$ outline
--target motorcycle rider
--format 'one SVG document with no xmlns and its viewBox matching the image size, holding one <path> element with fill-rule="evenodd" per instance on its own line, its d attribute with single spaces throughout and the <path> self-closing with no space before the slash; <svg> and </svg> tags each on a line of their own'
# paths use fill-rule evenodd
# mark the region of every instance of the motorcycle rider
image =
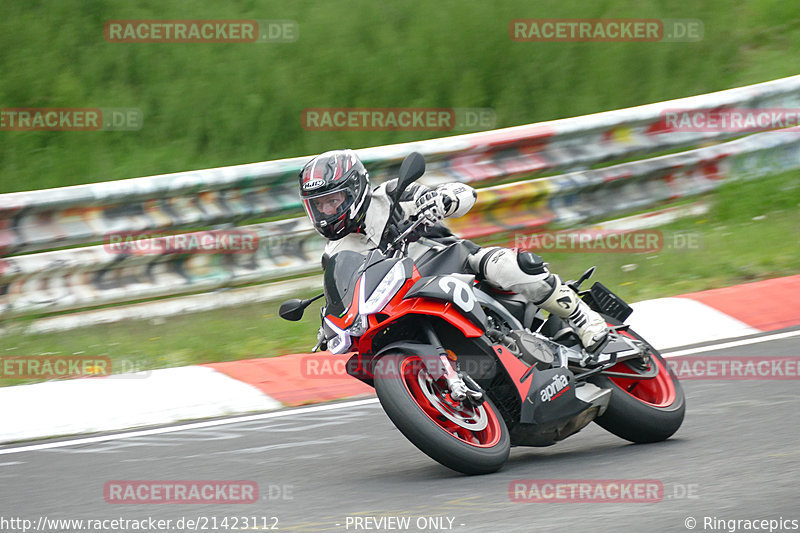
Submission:
<svg viewBox="0 0 800 533">
<path fill-rule="evenodd" d="M 363 252 L 376 248 L 383 249 L 398 233 L 391 231 L 404 221 L 425 217 L 423 237 L 409 246 L 409 254 L 414 260 L 432 248 L 443 247 L 435 238 L 453 236 L 440 222 L 447 217 L 460 217 L 467 213 L 475 203 L 477 192 L 470 186 L 460 183 L 448 183 L 432 189 L 415 182 L 400 197 L 400 217 L 392 217 L 392 201 L 389 195 L 398 184 L 395 178 L 373 189 L 370 184 L 368 172 L 353 150 L 332 150 L 316 156 L 303 167 L 299 175 L 301 197 L 307 214 L 316 230 L 328 240 L 323 257 L 323 267 L 328 258 L 343 250 Z M 580 299 L 557 275 L 550 272 L 540 256 L 531 252 L 498 247 L 482 248 L 468 240 L 462 240 L 471 252 L 467 262 L 473 274 L 501 290 L 512 291 L 522 295 L 544 310 L 564 319 L 573 327 L 585 348 L 591 351 L 599 346 L 608 332 L 605 320 Z"/>
</svg>

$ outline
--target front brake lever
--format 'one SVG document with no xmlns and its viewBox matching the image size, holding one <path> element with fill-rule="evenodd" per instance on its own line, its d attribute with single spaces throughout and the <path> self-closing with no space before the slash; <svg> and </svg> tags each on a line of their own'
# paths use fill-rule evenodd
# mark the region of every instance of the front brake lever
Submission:
<svg viewBox="0 0 800 533">
<path fill-rule="evenodd" d="M 404 241 L 408 235 L 418 227 L 425 221 L 424 217 L 420 217 L 410 226 L 402 233 L 391 243 L 387 249 L 387 252 L 392 249 L 396 249 L 396 246 Z"/>
</svg>

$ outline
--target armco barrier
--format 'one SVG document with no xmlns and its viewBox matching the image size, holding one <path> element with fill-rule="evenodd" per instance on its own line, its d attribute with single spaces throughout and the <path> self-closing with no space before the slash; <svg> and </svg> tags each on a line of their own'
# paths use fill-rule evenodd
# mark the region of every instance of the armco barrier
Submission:
<svg viewBox="0 0 800 533">
<path fill-rule="evenodd" d="M 255 250 L 251 253 L 164 253 L 120 254 L 107 245 L 100 245 L 17 256 L 0 260 L 0 285 L 5 291 L 0 297 L 0 318 L 40 312 L 53 312 L 179 294 L 185 294 L 225 287 L 272 280 L 319 270 L 323 241 L 305 218 L 295 219 L 252 225 L 240 228 L 257 236 Z"/>
<path fill-rule="evenodd" d="M 258 236 L 258 248 L 252 253 L 230 254 L 196 254 L 118 255 L 101 245 L 18 256 L 0 260 L 0 285 L 6 288 L 0 297 L 0 317 L 67 310 L 167 295 L 193 293 L 203 290 L 274 280 L 285 276 L 318 271 L 323 242 L 305 218 L 244 226 L 238 229 L 252 232 Z M 447 221 L 456 233 L 468 238 L 480 238 L 507 232 L 565 226 L 658 205 L 668 200 L 695 196 L 713 190 L 722 180 L 734 177 L 752 178 L 779 171 L 800 167 L 800 131 L 762 133 L 713 146 L 604 168 L 518 182 L 481 189 L 475 207 L 464 217 Z"/>
<path fill-rule="evenodd" d="M 308 157 L 290 159 L 37 191 L 30 191 L 0 195 L 0 254 L 5 255 L 99 242 L 107 232 L 138 231 L 162 229 L 199 228 L 226 222 L 246 222 L 296 211 L 300 208 L 295 188 L 296 173 Z M 668 128 L 661 116 L 664 111 L 678 109 L 708 110 L 729 107 L 800 108 L 800 75 L 750 86 L 637 107 L 486 132 L 357 150 L 378 182 L 394 172 L 401 159 L 413 149 L 424 154 L 429 162 L 425 182 L 429 184 L 455 180 L 481 184 L 587 168 L 594 164 L 731 137 L 731 132 L 677 132 Z"/>
<path fill-rule="evenodd" d="M 468 214 L 458 219 L 448 220 L 448 226 L 457 233 L 473 239 L 505 232 L 537 229 L 546 226 L 564 227 L 590 221 L 595 221 L 618 214 L 652 207 L 667 201 L 700 195 L 717 188 L 722 180 L 733 177 L 753 178 L 800 167 L 800 131 L 761 133 L 709 147 L 602 168 L 534 179 L 481 189 L 476 204 Z"/>
<path fill-rule="evenodd" d="M 89 307 L 267 281 L 317 270 L 322 241 L 303 218 L 240 226 L 259 235 L 259 248 L 250 254 L 179 254 L 129 255 L 110 253 L 103 245 L 57 250 L 68 245 L 98 243 L 111 233 L 184 230 L 219 225 L 230 226 L 299 210 L 295 176 L 306 157 L 54 189 L 0 195 L 0 310 L 0 318 Z M 466 217 L 450 221 L 451 228 L 468 238 L 481 238 L 504 232 L 574 224 L 658 205 L 664 201 L 709 192 L 725 177 L 756 176 L 800 166 L 798 132 L 761 132 L 736 140 L 680 153 L 590 170 L 579 170 L 595 163 L 730 137 L 730 133 L 674 132 L 665 127 L 661 114 L 668 109 L 718 109 L 724 107 L 800 107 L 800 75 L 761 84 L 657 104 L 487 132 L 359 150 L 377 182 L 393 173 L 400 160 L 412 150 L 421 151 L 428 161 L 427 184 L 456 180 L 482 185 L 477 205 Z M 532 179 L 545 173 L 577 169 L 564 174 Z M 491 186 L 499 180 L 517 182 Z"/>
</svg>

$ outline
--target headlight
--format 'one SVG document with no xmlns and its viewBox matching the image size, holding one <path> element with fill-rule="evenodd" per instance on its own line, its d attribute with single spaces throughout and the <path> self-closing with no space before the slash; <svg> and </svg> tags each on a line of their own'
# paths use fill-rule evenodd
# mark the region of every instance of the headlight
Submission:
<svg viewBox="0 0 800 533">
<path fill-rule="evenodd" d="M 366 315 L 360 315 L 353 324 L 344 330 L 353 337 L 360 337 L 368 328 L 368 324 L 367 320 Z"/>
<path fill-rule="evenodd" d="M 327 326 L 335 335 L 335 336 L 327 340 L 327 346 L 329 351 L 334 354 L 341 354 L 347 352 L 352 343 L 350 334 L 347 330 L 343 330 L 334 325 L 326 316 L 323 320 Z"/>
<path fill-rule="evenodd" d="M 361 298 L 362 301 L 359 306 L 359 312 L 364 315 L 374 314 L 382 310 L 386 305 L 398 291 L 406 281 L 405 268 L 402 261 L 398 261 L 386 275 L 366 301 L 363 300 L 364 296 L 363 294 L 365 281 L 362 277 L 361 288 L 362 293 Z"/>
</svg>

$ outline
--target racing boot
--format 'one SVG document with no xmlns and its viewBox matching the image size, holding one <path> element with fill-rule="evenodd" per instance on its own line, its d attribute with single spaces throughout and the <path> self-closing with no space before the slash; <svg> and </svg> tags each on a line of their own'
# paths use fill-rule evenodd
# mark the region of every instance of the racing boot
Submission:
<svg viewBox="0 0 800 533">
<path fill-rule="evenodd" d="M 543 309 L 561 318 L 567 319 L 568 323 L 576 332 L 586 350 L 592 352 L 599 346 L 606 337 L 609 331 L 607 324 L 600 314 L 591 309 L 586 303 L 582 301 L 572 289 L 563 283 L 557 275 L 552 275 L 554 279 L 548 280 L 555 283 L 553 291 L 545 300 L 537 304 Z"/>
</svg>

